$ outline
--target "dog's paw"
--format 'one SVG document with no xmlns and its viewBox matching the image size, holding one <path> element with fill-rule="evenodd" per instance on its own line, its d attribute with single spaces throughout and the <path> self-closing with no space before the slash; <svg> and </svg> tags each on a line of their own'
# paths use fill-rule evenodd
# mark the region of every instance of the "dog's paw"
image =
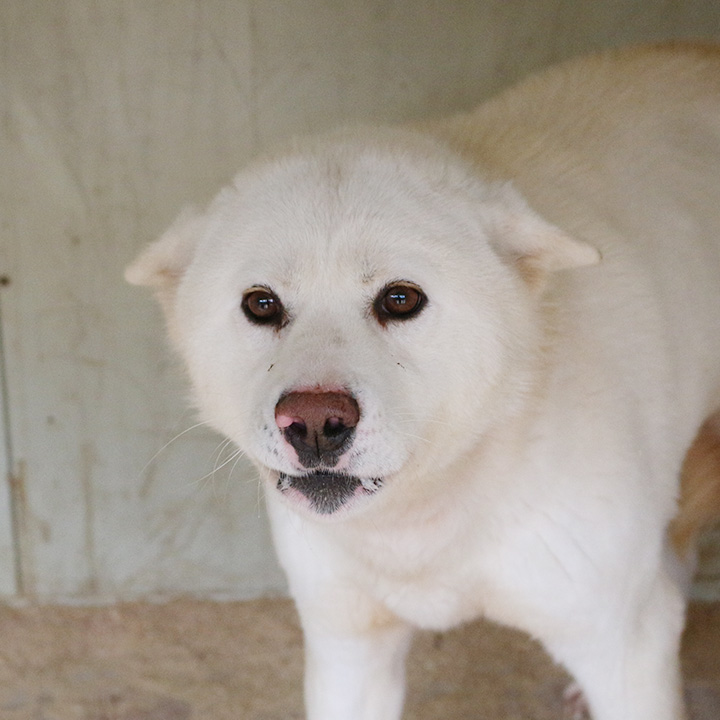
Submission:
<svg viewBox="0 0 720 720">
<path fill-rule="evenodd" d="M 576 683 L 572 683 L 563 691 L 563 720 L 591 720 L 591 718 L 585 697 L 580 687 Z"/>
</svg>

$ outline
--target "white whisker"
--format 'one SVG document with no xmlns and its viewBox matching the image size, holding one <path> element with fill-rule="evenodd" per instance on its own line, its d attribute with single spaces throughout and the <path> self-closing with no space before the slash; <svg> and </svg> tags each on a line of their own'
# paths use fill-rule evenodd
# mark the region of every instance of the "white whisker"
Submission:
<svg viewBox="0 0 720 720">
<path fill-rule="evenodd" d="M 223 461 L 220 465 L 216 465 L 210 472 L 199 478 L 188 483 L 188 485 L 197 485 L 205 480 L 209 478 L 213 478 L 216 472 L 235 460 L 238 456 L 242 454 L 242 451 L 238 449 L 230 455 L 230 457 Z"/>
<path fill-rule="evenodd" d="M 226 498 L 229 491 L 229 487 L 232 475 L 241 459 L 245 456 L 245 452 L 239 449 L 238 448 L 234 455 L 234 462 L 229 471 L 226 479 L 225 496 Z"/>
<path fill-rule="evenodd" d="M 398 434 L 404 437 L 405 437 L 417 440 L 429 444 L 431 441 L 427 438 L 425 438 L 421 436 L 410 433 L 402 432 L 398 432 Z"/>
<path fill-rule="evenodd" d="M 202 421 L 195 424 L 177 434 L 168 441 L 158 450 L 153 455 L 147 462 L 137 475 L 142 476 L 154 461 L 174 442 L 188 433 L 200 427 L 209 425 L 206 421 Z"/>
<path fill-rule="evenodd" d="M 392 417 L 398 422 L 409 422 L 416 421 L 420 423 L 431 423 L 448 427 L 452 427 L 453 423 L 448 421 L 442 420 L 432 417 L 424 417 L 416 412 L 406 411 L 401 411 L 392 413 Z"/>
</svg>

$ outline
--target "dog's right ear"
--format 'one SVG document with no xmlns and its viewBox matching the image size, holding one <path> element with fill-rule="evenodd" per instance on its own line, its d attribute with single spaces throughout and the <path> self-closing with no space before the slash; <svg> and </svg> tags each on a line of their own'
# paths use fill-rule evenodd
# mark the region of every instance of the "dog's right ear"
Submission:
<svg viewBox="0 0 720 720">
<path fill-rule="evenodd" d="M 491 216 L 491 239 L 500 256 L 517 269 L 524 280 L 536 292 L 541 291 L 550 274 L 556 271 L 594 265 L 601 261 L 601 254 L 596 248 L 567 234 L 534 211 L 520 194 L 510 183 L 495 187 L 493 212 Z"/>
<path fill-rule="evenodd" d="M 206 222 L 205 214 L 191 207 L 185 209 L 166 232 L 157 240 L 147 247 L 125 271 L 125 279 L 132 284 L 151 287 L 155 292 L 165 311 L 169 313 L 179 282 L 194 256 L 195 250 L 205 228 Z"/>
</svg>

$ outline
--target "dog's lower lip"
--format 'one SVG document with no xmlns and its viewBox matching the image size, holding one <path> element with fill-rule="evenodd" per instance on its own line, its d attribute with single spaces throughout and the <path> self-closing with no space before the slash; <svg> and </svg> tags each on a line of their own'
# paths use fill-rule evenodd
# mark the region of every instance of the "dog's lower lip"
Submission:
<svg viewBox="0 0 720 720">
<path fill-rule="evenodd" d="M 316 471 L 308 474 L 295 476 L 280 472 L 277 483 L 277 488 L 282 492 L 294 490 L 302 494 L 309 502 L 312 509 L 319 514 L 328 515 L 337 511 L 356 495 L 358 491 L 367 494 L 374 494 L 382 485 L 382 479 L 378 478 L 364 479 L 351 475 L 326 471 Z"/>
</svg>

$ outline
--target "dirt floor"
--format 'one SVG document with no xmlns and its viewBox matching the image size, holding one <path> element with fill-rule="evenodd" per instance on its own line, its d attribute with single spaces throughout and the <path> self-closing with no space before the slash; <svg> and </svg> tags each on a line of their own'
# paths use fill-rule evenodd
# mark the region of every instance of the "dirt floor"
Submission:
<svg viewBox="0 0 720 720">
<path fill-rule="evenodd" d="M 276 599 L 241 603 L 217 603 L 185 600 L 164 604 L 128 604 L 103 608 L 58 608 L 54 607 L 0 608 L 0 719 L 5 720 L 286 720 L 301 719 L 301 636 L 291 602 Z M 413 647 L 409 669 L 409 697 L 405 717 L 409 720 L 492 718 L 496 720 L 559 720 L 562 716 L 562 693 L 568 678 L 551 664 L 534 643 L 519 634 L 481 622 L 444 635 L 422 634 Z M 720 719 L 720 605 L 696 605 L 691 610 L 683 651 L 687 691 L 694 720 Z"/>
</svg>

